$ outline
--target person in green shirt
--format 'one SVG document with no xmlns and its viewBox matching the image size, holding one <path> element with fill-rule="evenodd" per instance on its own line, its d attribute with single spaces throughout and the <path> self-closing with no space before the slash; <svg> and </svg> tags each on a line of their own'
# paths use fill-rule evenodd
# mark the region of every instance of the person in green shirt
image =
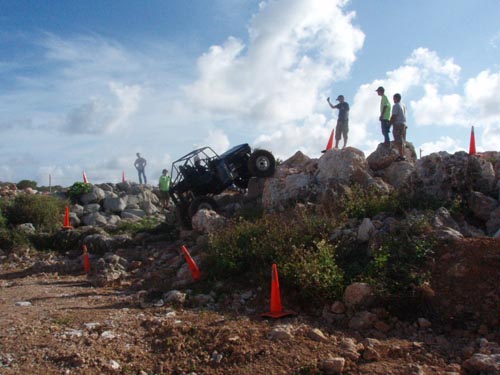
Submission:
<svg viewBox="0 0 500 375">
<path fill-rule="evenodd" d="M 390 103 L 387 97 L 384 93 L 385 91 L 384 87 L 381 86 L 376 89 L 377 95 L 381 96 L 380 111 L 380 115 L 379 119 L 381 123 L 381 127 L 382 133 L 384 137 L 384 144 L 388 146 L 390 145 L 390 140 L 389 136 L 391 124 L 390 125 L 391 111 Z"/>
<path fill-rule="evenodd" d="M 163 169 L 162 174 L 159 179 L 160 201 L 162 205 L 164 208 L 168 208 L 169 203 L 170 199 L 169 191 L 171 182 L 171 178 L 168 174 L 168 171 L 165 169 Z"/>
</svg>

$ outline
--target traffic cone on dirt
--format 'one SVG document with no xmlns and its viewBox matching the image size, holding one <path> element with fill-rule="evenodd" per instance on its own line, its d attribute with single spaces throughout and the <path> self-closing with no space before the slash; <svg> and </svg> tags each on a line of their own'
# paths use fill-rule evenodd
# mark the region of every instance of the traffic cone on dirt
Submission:
<svg viewBox="0 0 500 375">
<path fill-rule="evenodd" d="M 469 151 L 469 155 L 475 155 L 476 153 L 475 139 L 474 130 L 474 126 L 472 126 L 471 133 L 470 142 Z"/>
<path fill-rule="evenodd" d="M 125 174 L 123 170 L 122 173 L 122 183 L 126 182 Z"/>
<path fill-rule="evenodd" d="M 83 175 L 83 182 L 87 184 L 88 182 L 89 184 L 89 182 L 87 178 L 86 172 L 84 170 Z"/>
<path fill-rule="evenodd" d="M 272 280 L 271 291 L 270 308 L 270 312 L 262 314 L 262 317 L 279 318 L 284 317 L 290 315 L 295 315 L 296 313 L 292 311 L 283 311 L 281 301 L 280 293 L 280 289 L 278 277 L 277 265 L 273 263 L 272 268 Z"/>
<path fill-rule="evenodd" d="M 83 261 L 84 271 L 87 275 L 90 271 L 90 263 L 87 248 L 85 244 L 83 246 Z"/>
<path fill-rule="evenodd" d="M 63 225 L 63 229 L 70 229 L 74 228 L 70 225 L 69 212 L 69 208 L 70 207 L 66 206 L 65 211 L 65 215 Z"/>
<path fill-rule="evenodd" d="M 197 265 L 191 256 L 187 248 L 183 245 L 182 247 L 182 251 L 188 264 L 190 270 L 193 278 L 195 281 L 199 280 L 200 276 L 200 271 Z"/>
<path fill-rule="evenodd" d="M 334 129 L 333 128 L 329 139 L 325 150 L 322 151 L 322 153 L 324 153 L 329 150 L 333 148 L 334 131 Z"/>
</svg>

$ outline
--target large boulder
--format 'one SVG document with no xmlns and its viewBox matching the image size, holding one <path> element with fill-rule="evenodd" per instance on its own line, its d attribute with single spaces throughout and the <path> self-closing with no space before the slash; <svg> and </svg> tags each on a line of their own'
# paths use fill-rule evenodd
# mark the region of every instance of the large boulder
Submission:
<svg viewBox="0 0 500 375">
<path fill-rule="evenodd" d="M 356 183 L 366 188 L 373 178 L 370 173 L 370 169 L 366 160 L 363 152 L 355 148 L 348 147 L 342 150 L 336 149 L 329 150 L 318 160 L 318 165 L 317 180 L 320 185 L 327 187 L 331 181 L 336 181 L 347 184 Z"/>
<path fill-rule="evenodd" d="M 202 209 L 195 213 L 195 214 L 192 218 L 192 226 L 194 230 L 203 233 L 211 233 L 225 226 L 226 220 L 224 217 L 219 215 L 214 211 Z"/>
<path fill-rule="evenodd" d="M 391 146 L 387 147 L 384 143 L 380 143 L 375 151 L 367 157 L 367 161 L 369 166 L 373 171 L 377 171 L 382 170 L 392 165 L 399 155 L 399 153 L 395 144 L 391 141 Z M 416 155 L 415 150 L 413 144 L 407 142 L 404 152 L 408 162 L 413 163 L 416 161 Z"/>
<path fill-rule="evenodd" d="M 471 191 L 477 191 L 487 195 L 492 195 L 495 188 L 495 174 L 491 162 L 468 154 L 462 151 L 451 155 L 446 152 L 433 153 L 418 160 L 416 167 L 416 175 L 418 186 L 413 186 L 426 194 L 444 202 L 448 202 L 460 195 L 465 197 L 469 196 Z"/>
<path fill-rule="evenodd" d="M 314 185 L 314 178 L 312 175 L 303 173 L 297 173 L 279 177 L 274 177 L 266 180 L 262 197 L 262 204 L 265 209 L 281 209 L 293 202 L 307 197 L 310 193 L 311 189 L 311 185 Z"/>
<path fill-rule="evenodd" d="M 469 197 L 468 202 L 468 206 L 473 213 L 475 217 L 483 221 L 489 220 L 492 212 L 500 205 L 498 201 L 480 192 L 473 191 Z"/>
<path fill-rule="evenodd" d="M 127 205 L 127 196 L 122 196 L 124 197 L 108 198 L 104 199 L 104 201 L 103 206 L 106 211 L 106 212 L 115 213 L 119 213 L 125 209 Z"/>
</svg>

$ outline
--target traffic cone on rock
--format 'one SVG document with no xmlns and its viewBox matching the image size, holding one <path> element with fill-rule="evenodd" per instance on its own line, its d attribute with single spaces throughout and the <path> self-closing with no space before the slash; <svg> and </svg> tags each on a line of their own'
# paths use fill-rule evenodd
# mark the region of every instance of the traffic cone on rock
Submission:
<svg viewBox="0 0 500 375">
<path fill-rule="evenodd" d="M 84 271 L 87 275 L 90 271 L 90 263 L 87 249 L 86 245 L 83 245 L 83 261 Z"/>
<path fill-rule="evenodd" d="M 122 173 L 122 183 L 126 182 L 125 174 L 123 170 Z"/>
<path fill-rule="evenodd" d="M 469 151 L 469 155 L 475 155 L 476 153 L 475 139 L 474 130 L 474 126 L 472 126 L 471 133 L 470 142 Z"/>
<path fill-rule="evenodd" d="M 188 266 L 191 272 L 192 276 L 195 281 L 199 280 L 200 276 L 200 271 L 197 265 L 191 256 L 187 248 L 183 245 L 182 247 L 182 251 L 188 264 Z"/>
<path fill-rule="evenodd" d="M 84 170 L 83 175 L 83 182 L 87 184 L 88 182 L 89 184 L 89 182 L 87 178 L 86 172 Z"/>
<path fill-rule="evenodd" d="M 65 211 L 65 215 L 63 225 L 63 229 L 70 229 L 74 228 L 70 225 L 69 211 L 69 208 L 70 207 L 66 206 Z"/>
<path fill-rule="evenodd" d="M 334 131 L 334 129 L 333 128 L 329 139 L 325 150 L 322 151 L 322 153 L 324 153 L 329 150 L 333 148 Z"/>
<path fill-rule="evenodd" d="M 270 308 L 270 312 L 262 314 L 262 317 L 279 318 L 284 317 L 290 315 L 295 315 L 296 313 L 292 311 L 283 311 L 281 303 L 280 290 L 279 282 L 278 277 L 277 265 L 273 263 L 272 268 L 272 280 L 271 291 Z"/>
</svg>

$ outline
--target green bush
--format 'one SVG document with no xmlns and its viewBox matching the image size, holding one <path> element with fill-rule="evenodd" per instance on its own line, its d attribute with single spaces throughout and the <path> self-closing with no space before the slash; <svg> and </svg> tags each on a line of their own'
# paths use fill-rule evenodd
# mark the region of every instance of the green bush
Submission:
<svg viewBox="0 0 500 375">
<path fill-rule="evenodd" d="M 69 188 L 67 193 L 72 202 L 77 202 L 80 197 L 84 194 L 89 193 L 92 191 L 92 187 L 90 183 L 80 182 L 76 182 Z"/>
<path fill-rule="evenodd" d="M 22 190 L 28 188 L 36 189 L 37 185 L 37 182 L 30 180 L 21 180 L 16 184 L 17 188 Z"/>
<path fill-rule="evenodd" d="M 64 212 L 65 202 L 55 197 L 43 195 L 32 195 L 22 194 L 17 196 L 10 204 L 5 207 L 5 216 L 10 225 L 16 225 L 26 223 L 32 223 L 37 230 L 51 231 L 61 226 Z"/>
<path fill-rule="evenodd" d="M 235 222 L 210 236 L 207 257 L 207 268 L 213 278 L 239 277 L 243 283 L 256 282 L 264 284 L 268 283 L 272 264 L 276 263 L 281 270 L 280 281 L 295 289 L 302 300 L 310 300 L 314 298 L 329 298 L 338 294 L 342 287 L 343 276 L 341 270 L 336 266 L 334 258 L 334 248 L 326 243 L 328 235 L 333 228 L 334 222 L 329 218 L 298 210 L 294 210 L 284 213 L 264 215 L 261 219 L 251 222 L 240 220 Z"/>
<path fill-rule="evenodd" d="M 371 283 L 377 287 L 381 293 L 386 293 L 398 295 L 408 294 L 414 288 L 422 285 L 429 277 L 429 272 L 427 266 L 428 261 L 433 252 L 434 242 L 427 237 L 428 223 L 423 219 L 407 223 L 401 222 L 397 224 L 394 230 L 384 236 L 379 247 L 374 249 L 370 263 L 367 266 L 364 273 L 361 277 L 371 281 Z"/>
</svg>

